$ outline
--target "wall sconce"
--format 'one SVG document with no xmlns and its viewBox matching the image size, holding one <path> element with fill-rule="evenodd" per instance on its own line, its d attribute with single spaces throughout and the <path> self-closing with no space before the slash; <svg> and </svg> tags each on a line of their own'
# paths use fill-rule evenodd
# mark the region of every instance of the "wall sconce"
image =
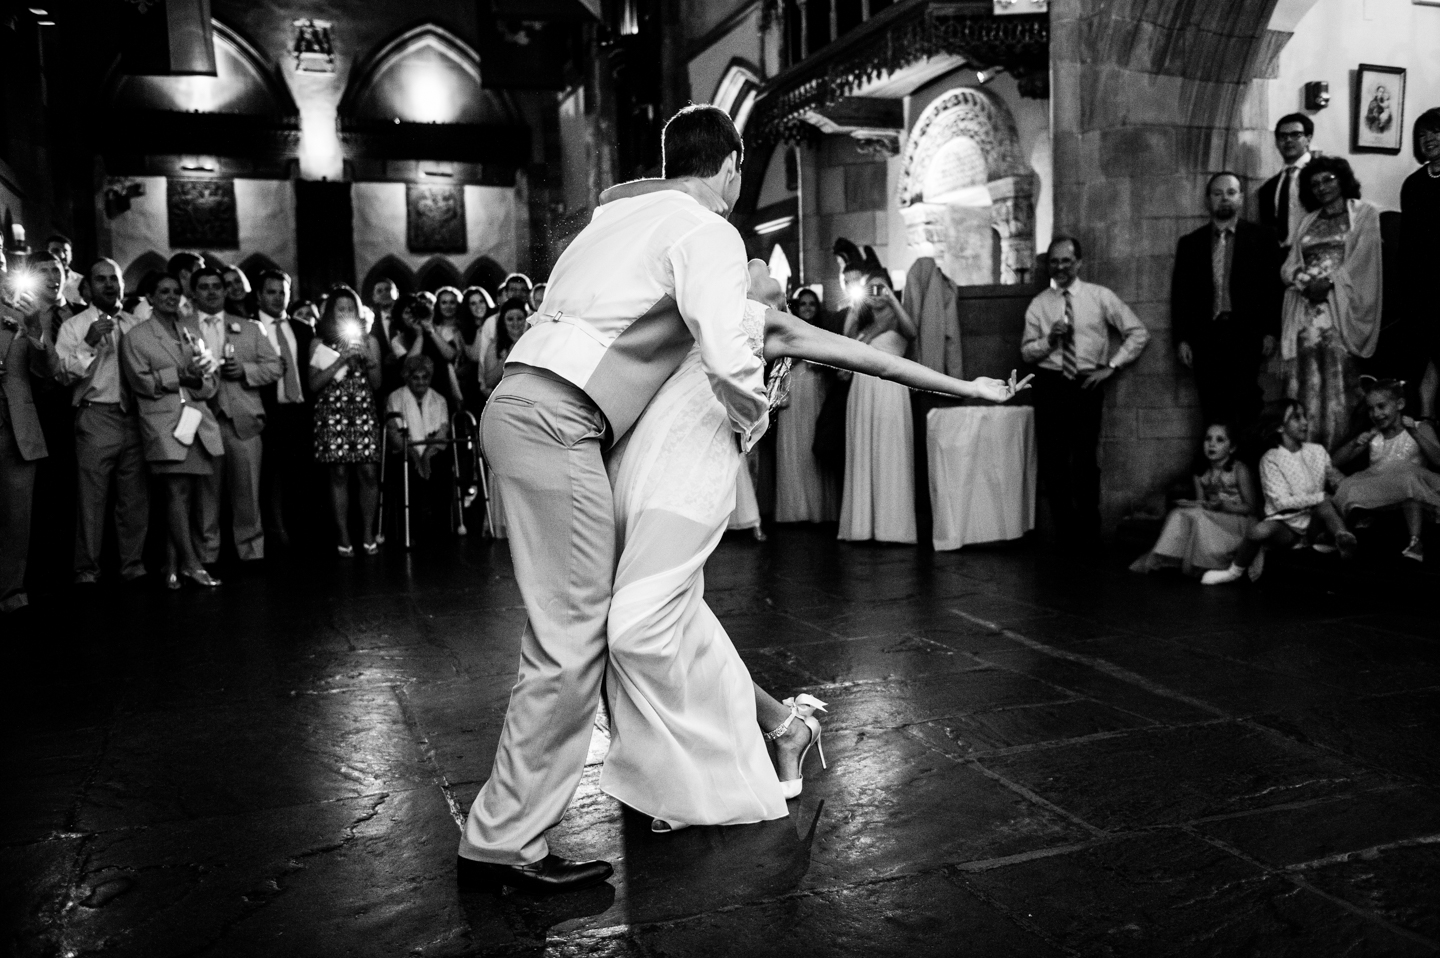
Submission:
<svg viewBox="0 0 1440 958">
<path fill-rule="evenodd" d="M 1330 95 L 1327 81 L 1314 81 L 1304 84 L 1304 103 L 1307 110 L 1316 111 L 1326 108 L 1330 102 Z"/>
<path fill-rule="evenodd" d="M 976 71 L 976 75 L 979 85 L 983 85 L 987 84 L 993 80 L 999 75 L 1008 71 L 1005 66 L 1001 65 L 981 69 Z"/>
<path fill-rule="evenodd" d="M 131 182 L 118 186 L 107 187 L 104 194 L 106 218 L 113 219 L 126 212 L 131 208 L 131 199 L 145 195 L 145 187 L 143 183 L 135 182 Z"/>
</svg>

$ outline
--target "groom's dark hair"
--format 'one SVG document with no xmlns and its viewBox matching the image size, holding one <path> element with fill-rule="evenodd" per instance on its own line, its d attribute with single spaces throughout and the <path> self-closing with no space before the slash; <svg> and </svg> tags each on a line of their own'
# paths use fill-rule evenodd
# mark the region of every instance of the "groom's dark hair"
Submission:
<svg viewBox="0 0 1440 958">
<path fill-rule="evenodd" d="M 669 178 L 687 176 L 707 178 L 718 173 L 725 158 L 732 152 L 737 154 L 737 164 L 743 160 L 743 142 L 729 114 L 713 105 L 690 105 L 680 110 L 666 123 L 662 135 L 662 176 Z"/>
</svg>

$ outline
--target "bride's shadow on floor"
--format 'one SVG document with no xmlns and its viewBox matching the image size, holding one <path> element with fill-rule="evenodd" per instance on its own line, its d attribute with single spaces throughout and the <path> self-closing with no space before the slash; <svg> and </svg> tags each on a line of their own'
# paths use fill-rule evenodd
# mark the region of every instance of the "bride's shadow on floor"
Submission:
<svg viewBox="0 0 1440 958">
<path fill-rule="evenodd" d="M 824 805 L 822 801 L 808 821 L 796 822 L 792 817 L 748 825 L 693 827 L 669 834 L 652 834 L 649 818 L 626 808 L 623 821 L 625 849 L 623 903 L 627 921 L 632 924 L 668 920 L 730 906 L 777 897 L 797 889 L 810 868 L 811 849 Z"/>
</svg>

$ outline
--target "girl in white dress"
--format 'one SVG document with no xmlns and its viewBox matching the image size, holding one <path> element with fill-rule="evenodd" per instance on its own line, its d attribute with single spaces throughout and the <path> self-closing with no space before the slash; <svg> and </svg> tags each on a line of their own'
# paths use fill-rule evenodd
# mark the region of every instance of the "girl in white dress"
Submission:
<svg viewBox="0 0 1440 958">
<path fill-rule="evenodd" d="M 788 403 L 775 416 L 777 492 L 775 522 L 829 522 L 838 519 L 839 497 L 835 475 L 821 468 L 813 450 L 817 422 L 826 393 L 826 377 L 819 366 L 798 360 L 790 370 Z M 804 321 L 818 325 L 821 312 L 821 300 L 812 289 L 801 289 L 791 303 L 792 313 Z"/>
<path fill-rule="evenodd" d="M 612 741 L 599 782 L 603 791 L 653 819 L 653 830 L 666 832 L 692 825 L 742 824 L 785 817 L 785 800 L 800 794 L 802 761 L 822 731 L 810 713 L 824 704 L 806 695 L 780 702 L 757 687 L 717 618 L 704 602 L 703 566 L 722 536 L 735 505 L 736 476 L 744 460 L 725 410 L 711 389 L 696 346 L 652 400 L 634 428 L 615 447 L 607 462 L 614 490 L 619 554 L 609 621 L 610 654 L 607 693 Z M 963 382 L 823 331 L 752 301 L 746 311 L 746 331 L 756 352 L 766 359 L 804 358 L 909 382 L 922 388 L 1003 402 L 1024 385 L 989 379 Z M 751 294 L 781 304 L 781 293 L 761 261 L 751 261 Z M 766 739 L 776 742 L 779 773 L 767 754 Z M 644 186 L 630 185 L 606 199 L 647 191 Z"/>
<path fill-rule="evenodd" d="M 869 540 L 913 544 L 917 541 L 914 492 L 914 434 L 909 392 L 904 385 L 858 374 L 851 385 L 847 410 L 846 461 L 838 538 L 842 540 Z M 864 298 L 853 304 L 845 323 L 845 335 L 893 356 L 903 357 L 917 332 L 914 322 L 895 297 L 888 276 L 880 269 L 866 275 Z"/>
</svg>

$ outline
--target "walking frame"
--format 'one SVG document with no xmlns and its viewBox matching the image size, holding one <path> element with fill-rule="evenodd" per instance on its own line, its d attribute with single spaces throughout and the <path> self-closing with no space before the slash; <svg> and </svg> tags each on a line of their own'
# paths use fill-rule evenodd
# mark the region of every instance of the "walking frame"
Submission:
<svg viewBox="0 0 1440 958">
<path fill-rule="evenodd" d="M 478 496 L 483 499 L 485 517 L 481 532 L 484 536 L 493 536 L 494 528 L 491 515 L 488 483 L 478 441 L 478 424 L 473 414 L 466 410 L 460 410 L 451 418 L 451 437 L 447 439 L 432 439 L 411 440 L 408 429 L 402 422 L 398 427 L 403 447 L 399 452 L 404 462 L 402 477 L 402 502 L 404 545 L 407 550 L 412 547 L 409 450 L 417 446 L 448 446 L 452 454 L 451 518 L 453 529 L 458 536 L 468 535 L 464 514 L 469 489 L 462 490 L 462 462 L 469 461 Z M 385 489 L 385 468 L 392 451 L 387 430 L 385 441 L 386 448 L 381 463 L 381 491 L 376 542 L 384 543 Z M 387 413 L 386 421 L 403 418 L 400 413 Z"/>
</svg>

